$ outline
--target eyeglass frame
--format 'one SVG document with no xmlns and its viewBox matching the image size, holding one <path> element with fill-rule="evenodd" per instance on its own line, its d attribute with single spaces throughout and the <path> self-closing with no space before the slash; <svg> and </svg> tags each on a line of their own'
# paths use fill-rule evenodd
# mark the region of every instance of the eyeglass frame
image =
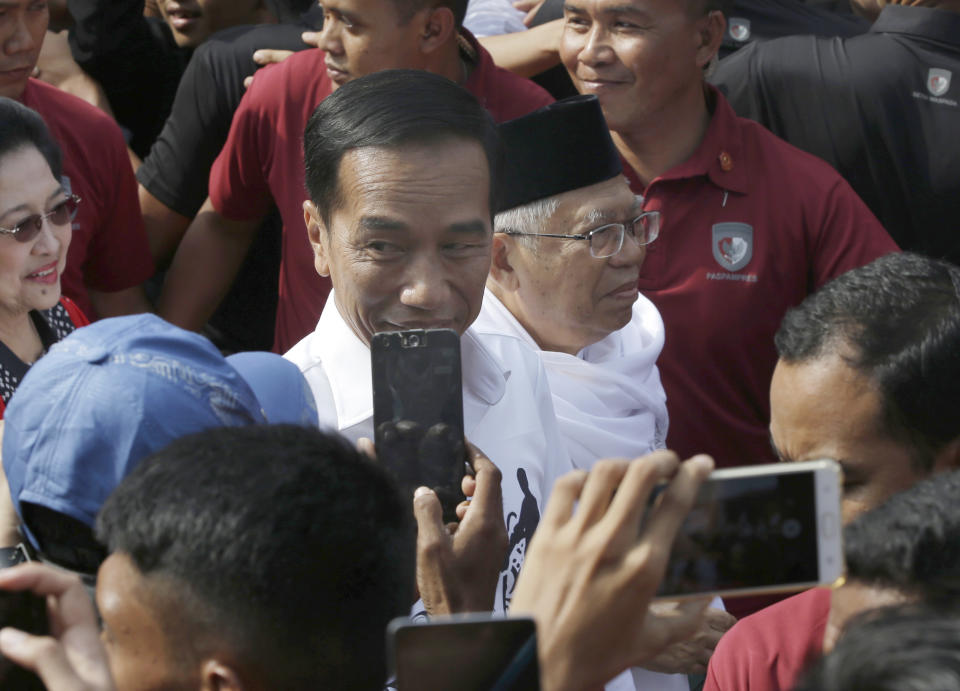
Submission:
<svg viewBox="0 0 960 691">
<path fill-rule="evenodd" d="M 588 240 L 591 257 L 599 259 L 608 259 L 618 254 L 622 249 L 624 240 L 627 233 L 627 224 L 622 222 L 605 224 L 582 234 L 533 233 L 510 229 L 497 231 L 496 232 L 507 235 L 515 236 L 544 237 L 579 240 Z M 617 226 L 621 226 L 620 240 L 616 250 L 610 254 L 598 257 L 594 252 L 592 244 L 592 236 L 608 228 Z M 661 215 L 659 211 L 644 211 L 630 221 L 631 225 L 635 226 L 640 219 L 650 216 L 659 219 Z M 640 242 L 637 238 L 636 233 L 631 234 L 635 241 L 640 248 L 649 245 L 659 237 L 660 222 L 658 222 L 654 236 L 645 242 Z"/>
<path fill-rule="evenodd" d="M 54 225 L 66 225 L 72 222 L 76 218 L 82 198 L 74 194 L 70 194 L 62 201 L 57 204 L 54 209 L 42 214 L 31 214 L 13 228 L 0 227 L 0 234 L 12 236 L 14 240 L 23 243 L 30 242 L 41 232 L 44 221 L 50 219 L 53 214 L 57 213 L 57 207 L 71 202 L 75 205 L 66 222 L 61 224 L 56 224 L 51 221 Z M 20 228 L 33 219 L 33 229 L 32 233 L 28 232 L 25 228 Z M 27 232 L 21 240 L 21 234 Z"/>
</svg>

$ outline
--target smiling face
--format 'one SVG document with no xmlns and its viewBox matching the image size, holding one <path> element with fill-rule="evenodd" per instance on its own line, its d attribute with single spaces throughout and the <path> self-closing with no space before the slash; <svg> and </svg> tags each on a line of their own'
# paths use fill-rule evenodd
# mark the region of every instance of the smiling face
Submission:
<svg viewBox="0 0 960 691">
<path fill-rule="evenodd" d="M 698 17 L 691 13 L 691 4 L 684 0 L 567 0 L 564 4 L 564 26 L 560 47 L 561 59 L 580 93 L 597 95 L 610 129 L 616 132 L 648 126 L 659 121 L 668 121 L 677 110 L 691 106 L 701 107 L 702 70 L 718 48 L 720 37 L 714 37 L 718 12 Z"/>
<path fill-rule="evenodd" d="M 536 237 L 533 248 L 511 236 L 499 234 L 495 236 L 494 263 L 491 273 L 491 288 L 542 349 L 573 354 L 626 325 L 632 317 L 632 306 L 638 297 L 637 282 L 646 251 L 627 234 L 620 252 L 602 260 L 591 256 L 588 240 Z M 612 179 L 556 196 L 559 205 L 545 228 L 520 228 L 514 230 L 563 234 L 584 234 L 604 224 L 630 221 L 641 212 L 640 204 L 621 175 Z"/>
<path fill-rule="evenodd" d="M 2 48 L 0 55 L 0 96 L 19 99 L 36 64 L 49 21 L 48 5 L 46 0 L 0 0 L 0 44 Z"/>
<path fill-rule="evenodd" d="M 338 181 L 339 205 L 331 210 L 328 228 L 311 202 L 305 203 L 305 216 L 319 274 L 331 276 L 338 311 L 360 339 L 367 345 L 375 332 L 422 328 L 451 328 L 462 334 L 479 314 L 490 257 L 492 228 L 489 201 L 489 169 L 482 145 L 460 138 L 427 145 L 409 145 L 397 149 L 365 148 L 349 150 L 340 161 Z"/>
<path fill-rule="evenodd" d="M 781 460 L 798 461 L 828 458 L 838 460 L 844 471 L 842 506 L 843 523 L 847 523 L 861 513 L 877 506 L 891 495 L 912 486 L 925 475 L 915 468 L 910 448 L 893 438 L 884 428 L 881 397 L 869 379 L 849 366 L 837 355 L 832 353 L 803 362 L 795 363 L 778 362 L 773 375 L 770 392 L 771 415 L 770 432 L 772 441 Z"/>
<path fill-rule="evenodd" d="M 60 278 L 64 268 L 71 235 L 71 224 L 55 225 L 49 218 L 44 220 L 42 230 L 29 242 L 20 242 L 12 235 L 0 234 L 0 312 L 9 316 L 19 316 L 31 310 L 52 308 L 60 298 Z M 6 154 L 0 160 L 0 227 L 12 229 L 30 216 L 47 213 L 67 197 L 59 182 L 55 179 L 45 159 L 35 147 L 28 146 Z"/>
<path fill-rule="evenodd" d="M 396 3 L 391 0 L 324 0 L 321 4 L 324 11 L 324 20 L 318 47 L 326 53 L 325 60 L 328 74 L 335 88 L 353 79 L 382 70 L 402 68 L 421 69 L 425 68 L 424 57 L 420 50 L 422 23 L 416 19 L 424 13 L 422 11 L 405 20 L 399 15 Z"/>
<path fill-rule="evenodd" d="M 212 34 L 220 30 L 238 25 L 259 23 L 267 21 L 268 14 L 264 12 L 262 0 L 159 0 L 157 6 L 161 16 L 171 29 L 176 43 L 181 47 L 195 47 L 204 41 Z"/>
</svg>

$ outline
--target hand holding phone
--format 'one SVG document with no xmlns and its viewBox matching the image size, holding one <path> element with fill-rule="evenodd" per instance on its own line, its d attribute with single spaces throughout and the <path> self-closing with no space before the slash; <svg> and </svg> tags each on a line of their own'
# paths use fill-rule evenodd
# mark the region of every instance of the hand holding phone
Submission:
<svg viewBox="0 0 960 691">
<path fill-rule="evenodd" d="M 0 590 L 29 592 L 45 603 L 51 597 L 56 603 L 45 616 L 55 636 L 53 646 L 32 634 L 21 632 L 9 637 L 10 628 L 0 638 L 0 650 L 9 660 L 40 675 L 47 689 L 84 689 L 88 691 L 115 691 L 105 651 L 100 640 L 98 621 L 89 596 L 78 577 L 38 563 L 28 563 L 12 568 L 0 570 Z M 25 688 L 2 683 L 1 688 Z"/>
<path fill-rule="evenodd" d="M 476 472 L 472 481 L 475 485 L 472 498 L 461 521 L 452 534 L 443 523 L 440 503 L 433 492 L 419 492 L 414 499 L 414 512 L 417 523 L 417 585 L 426 610 L 431 616 L 493 610 L 496 586 L 508 547 L 506 528 L 504 523 L 500 471 L 478 448 L 469 445 L 472 462 Z"/>
</svg>

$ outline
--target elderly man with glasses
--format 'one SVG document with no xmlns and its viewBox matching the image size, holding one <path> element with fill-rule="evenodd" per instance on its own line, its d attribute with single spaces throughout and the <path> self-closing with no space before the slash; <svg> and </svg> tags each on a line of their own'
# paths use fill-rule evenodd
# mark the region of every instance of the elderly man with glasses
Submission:
<svg viewBox="0 0 960 691">
<path fill-rule="evenodd" d="M 637 457 L 664 446 L 667 428 L 665 397 L 655 362 L 664 344 L 664 325 L 654 304 L 638 293 L 637 284 L 647 245 L 656 239 L 660 221 L 659 212 L 641 212 L 642 200 L 631 193 L 595 96 L 570 98 L 499 127 L 508 155 L 500 212 L 496 215 L 492 263 L 481 315 L 474 326 L 484 332 L 513 334 L 538 352 L 546 368 L 561 429 L 576 467 L 587 469 L 600 457 Z"/>
<path fill-rule="evenodd" d="M 634 195 L 622 173 L 622 165 L 595 96 L 576 96 L 499 126 L 507 156 L 500 211 L 495 217 L 492 262 L 480 315 L 472 327 L 478 334 L 512 335 L 536 350 L 545 367 L 561 432 L 575 467 L 587 470 L 601 457 L 638 457 L 665 445 L 668 422 L 666 398 L 655 363 L 664 345 L 664 325 L 657 308 L 637 291 L 639 273 L 649 245 L 659 236 L 660 213 L 642 211 L 642 199 Z M 711 609 L 698 636 L 642 669 L 634 669 L 617 678 L 607 689 L 689 689 L 686 673 L 701 673 L 718 639 L 735 620 L 721 609 Z"/>
</svg>

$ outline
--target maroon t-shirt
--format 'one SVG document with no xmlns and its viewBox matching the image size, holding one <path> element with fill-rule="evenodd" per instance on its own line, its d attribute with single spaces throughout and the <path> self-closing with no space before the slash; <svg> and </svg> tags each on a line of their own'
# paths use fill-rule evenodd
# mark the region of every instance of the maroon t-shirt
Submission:
<svg viewBox="0 0 960 691">
<path fill-rule="evenodd" d="M 78 195 L 82 200 L 72 226 L 72 235 L 62 280 L 62 293 L 75 301 L 82 311 L 93 319 L 97 317 L 89 300 L 88 289 L 106 292 L 113 292 L 140 285 L 153 274 L 153 263 L 139 205 L 136 182 L 123 136 L 118 126 L 109 116 L 78 98 L 40 81 L 30 78 L 20 100 L 41 115 L 63 152 L 63 186 L 70 193 Z"/>
<path fill-rule="evenodd" d="M 899 248 L 849 186 L 828 164 L 780 140 L 758 124 L 736 116 L 723 96 L 710 86 L 715 104 L 711 122 L 700 146 L 688 160 L 656 178 L 644 190 L 631 169 L 625 169 L 634 191 L 647 197 L 643 208 L 662 212 L 660 237 L 649 246 L 638 288 L 657 305 L 665 324 L 665 347 L 658 361 L 671 420 L 667 444 L 684 458 L 703 452 L 713 455 L 720 468 L 775 460 L 768 441 L 770 379 L 777 359 L 773 338 L 785 312 L 829 279 Z"/>
<path fill-rule="evenodd" d="M 830 608 L 830 590 L 826 588 L 815 588 L 786 599 L 739 621 L 722 637 L 710 660 L 704 691 L 790 691 L 806 668 L 821 656 L 823 639 Z"/>
<path fill-rule="evenodd" d="M 265 215 L 273 201 L 278 205 L 283 221 L 282 254 L 274 350 L 282 354 L 315 328 L 331 286 L 329 279 L 317 274 L 303 219 L 303 202 L 306 198 L 302 141 L 305 126 L 314 109 L 333 89 L 327 74 L 322 50 L 310 49 L 293 55 L 282 63 L 260 70 L 236 111 L 226 145 L 211 169 L 209 195 L 214 208 L 226 218 L 234 220 L 258 219 Z M 489 54 L 464 30 L 479 58 L 465 86 L 498 121 L 515 118 L 552 102 L 552 97 L 538 85 L 495 66 Z"/>
</svg>

